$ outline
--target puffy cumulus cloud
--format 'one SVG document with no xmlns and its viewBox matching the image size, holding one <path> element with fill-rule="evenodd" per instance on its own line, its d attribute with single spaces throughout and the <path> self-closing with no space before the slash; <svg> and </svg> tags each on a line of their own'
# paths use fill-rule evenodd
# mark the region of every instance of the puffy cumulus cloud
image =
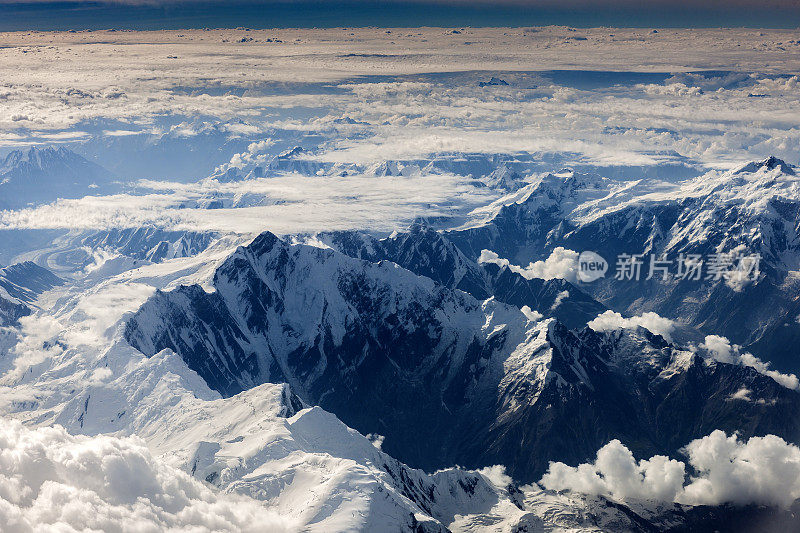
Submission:
<svg viewBox="0 0 800 533">
<path fill-rule="evenodd" d="M 506 473 L 506 467 L 502 465 L 493 465 L 477 470 L 478 473 L 482 475 L 494 484 L 496 488 L 507 489 L 513 482 L 512 478 Z"/>
<path fill-rule="evenodd" d="M 787 507 L 800 496 L 800 449 L 776 436 L 754 437 L 745 442 L 718 430 L 705 437 L 692 441 L 683 450 L 688 463 L 658 455 L 638 462 L 629 449 L 616 439 L 599 449 L 594 462 L 573 467 L 554 461 L 540 482 L 546 488 L 552 490 L 568 490 L 587 494 L 602 495 L 620 500 L 650 499 L 694 505 L 716 505 L 726 503 L 742 505 L 751 503 Z"/>
<path fill-rule="evenodd" d="M 734 354 L 734 346 L 726 337 L 715 335 L 706 336 L 703 344 L 700 347 L 705 349 L 717 360 L 724 363 L 733 363 L 737 360 Z"/>
<path fill-rule="evenodd" d="M 800 449 L 777 436 L 753 437 L 743 443 L 735 435 L 729 436 L 718 430 L 703 438 L 692 441 L 685 449 L 690 464 L 697 474 L 693 476 L 680 497 L 680 501 L 693 504 L 716 504 L 720 503 L 776 505 L 786 507 L 800 497 Z"/>
<path fill-rule="evenodd" d="M 478 263 L 483 264 L 495 264 L 501 267 L 510 267 L 512 266 L 508 260 L 500 257 L 497 253 L 487 249 L 483 249 L 478 259 Z"/>
<path fill-rule="evenodd" d="M 682 97 L 691 96 L 697 96 L 704 93 L 699 87 L 689 87 L 682 83 L 669 83 L 671 84 L 659 85 L 654 84 L 643 86 L 643 90 L 650 95 L 657 96 L 665 96 L 665 95 Z"/>
<path fill-rule="evenodd" d="M 800 88 L 800 77 L 793 75 L 795 76 L 758 79 L 754 89 L 759 94 L 769 93 L 770 94 L 781 95 L 787 91 L 796 93 Z"/>
<path fill-rule="evenodd" d="M 71 436 L 61 427 L 26 429 L 19 422 L 4 420 L 0 428 L 0 530 L 7 532 L 52 531 L 237 531 L 288 531 L 288 525 L 283 519 L 254 500 L 242 496 L 218 493 L 185 473 L 164 464 L 153 457 L 140 441 L 128 438 Z"/>
<path fill-rule="evenodd" d="M 724 363 L 733 364 L 751 367 L 760 373 L 769 376 L 777 382 L 785 387 L 796 390 L 800 390 L 800 381 L 795 374 L 785 374 L 771 369 L 769 363 L 763 361 L 749 352 L 742 351 L 741 346 L 733 344 L 726 337 L 714 335 L 708 335 L 700 346 L 701 348 L 705 349 L 714 360 Z"/>
<path fill-rule="evenodd" d="M 739 72 L 733 72 L 718 76 L 708 75 L 701 73 L 684 72 L 675 74 L 666 80 L 665 84 L 670 85 L 675 83 L 690 87 L 698 88 L 707 91 L 716 91 L 720 89 L 729 89 L 752 85 L 755 79 L 755 75 Z"/>
<path fill-rule="evenodd" d="M 378 434 L 374 433 L 366 434 L 366 438 L 372 443 L 374 447 L 380 450 L 385 440 L 385 436 Z"/>
<path fill-rule="evenodd" d="M 249 144 L 246 151 L 234 154 L 228 163 L 220 166 L 214 171 L 214 175 L 221 174 L 231 168 L 236 169 L 242 169 L 254 165 L 264 164 L 269 156 L 264 151 L 275 144 L 272 139 L 268 138 L 255 142 Z"/>
<path fill-rule="evenodd" d="M 618 440 L 613 440 L 598 450 L 595 462 L 572 467 L 560 462 L 552 462 L 547 472 L 540 482 L 546 488 L 552 490 L 570 490 L 583 493 L 604 495 L 622 500 L 631 499 L 654 499 L 672 502 L 680 493 L 683 487 L 685 476 L 685 464 L 664 456 L 654 456 L 648 460 L 636 461 L 632 453 Z"/>
<path fill-rule="evenodd" d="M 743 385 L 742 387 L 733 394 L 729 396 L 728 400 L 737 400 L 749 402 L 753 401 L 751 397 L 752 391 Z"/>
<path fill-rule="evenodd" d="M 478 263 L 492 263 L 502 267 L 506 267 L 528 279 L 563 279 L 574 282 L 578 280 L 578 272 L 579 268 L 578 259 L 578 252 L 560 247 L 556 247 L 547 259 L 529 263 L 527 267 L 523 267 L 511 264 L 507 259 L 500 258 L 498 254 L 489 250 L 482 250 Z M 559 294 L 556 306 L 565 298 L 570 295 Z"/>
<path fill-rule="evenodd" d="M 661 316 L 653 312 L 647 312 L 640 315 L 627 318 L 623 317 L 620 313 L 608 310 L 598 316 L 587 324 L 589 327 L 598 332 L 641 327 L 647 329 L 653 333 L 660 335 L 670 343 L 672 340 L 672 334 L 676 327 L 675 322 L 667 318 Z"/>
</svg>

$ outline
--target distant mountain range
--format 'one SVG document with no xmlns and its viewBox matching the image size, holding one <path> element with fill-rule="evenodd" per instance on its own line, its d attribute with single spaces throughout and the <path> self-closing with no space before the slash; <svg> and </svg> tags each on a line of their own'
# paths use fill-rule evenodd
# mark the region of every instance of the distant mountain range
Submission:
<svg viewBox="0 0 800 533">
<path fill-rule="evenodd" d="M 108 193 L 112 188 L 111 184 L 112 174 L 100 166 L 63 147 L 33 147 L 26 150 L 16 150 L 7 155 L 0 165 L 0 209 L 16 209 L 54 201 L 59 198 L 76 198 L 101 193 Z"/>
<path fill-rule="evenodd" d="M 205 179 L 226 182 L 265 178 L 294 173 L 305 176 L 344 176 L 356 174 L 379 177 L 436 174 L 448 173 L 473 178 L 476 186 L 484 186 L 501 191 L 513 192 L 526 184 L 525 177 L 561 166 L 567 159 L 561 154 L 519 152 L 511 154 L 443 152 L 423 158 L 384 160 L 366 164 L 327 161 L 318 150 L 296 146 L 276 152 L 274 146 L 259 148 L 255 142 L 247 151 L 234 155 L 229 162 L 220 165 Z M 617 168 L 592 164 L 587 162 L 576 167 L 586 171 L 601 170 L 606 175 L 639 175 L 652 178 L 677 179 L 698 175 L 699 171 L 683 163 L 666 163 L 661 165 L 636 167 L 624 166 Z"/>
</svg>

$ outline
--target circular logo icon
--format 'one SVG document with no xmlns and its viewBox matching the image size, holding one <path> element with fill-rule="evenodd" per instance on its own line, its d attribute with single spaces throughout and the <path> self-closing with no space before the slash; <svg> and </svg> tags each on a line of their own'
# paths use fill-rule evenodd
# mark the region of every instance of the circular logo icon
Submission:
<svg viewBox="0 0 800 533">
<path fill-rule="evenodd" d="M 604 258 L 595 252 L 589 251 L 584 251 L 579 256 L 578 260 L 579 264 L 578 277 L 580 281 L 588 283 L 604 277 L 608 269 L 608 264 Z"/>
</svg>

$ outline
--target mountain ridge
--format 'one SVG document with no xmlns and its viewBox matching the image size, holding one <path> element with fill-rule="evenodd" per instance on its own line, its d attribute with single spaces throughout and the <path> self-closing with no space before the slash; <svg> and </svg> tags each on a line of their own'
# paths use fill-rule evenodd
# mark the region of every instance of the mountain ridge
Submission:
<svg viewBox="0 0 800 533">
<path fill-rule="evenodd" d="M 750 434 L 771 431 L 797 442 L 799 428 L 786 413 L 786 405 L 800 406 L 800 395 L 754 369 L 720 362 L 709 351 L 677 347 L 646 330 L 598 333 L 590 328 L 572 331 L 554 319 L 532 322 L 518 308 L 488 299 L 482 302 L 384 260 L 374 263 L 345 256 L 330 249 L 287 243 L 266 232 L 246 247 L 240 247 L 217 270 L 210 293 L 195 285 L 155 294 L 128 321 L 124 337 L 147 356 L 167 348 L 176 352 L 214 388 L 228 396 L 267 381 L 288 383 L 308 404 L 319 404 L 362 432 L 386 435 L 385 447 L 392 455 L 413 466 L 432 470 L 454 462 L 472 468 L 503 463 L 515 479 L 532 482 L 550 460 L 584 460 L 609 439 L 625 434 L 640 453 L 677 453 L 677 447 L 722 423 L 725 429 Z M 763 396 L 765 404 L 731 403 L 728 399 L 744 386 Z M 697 418 L 679 434 L 658 419 Z M 427 435 L 425 448 L 405 430 L 409 427 L 423 428 Z M 577 433 L 565 433 L 566 426 L 579 422 Z M 528 442 L 532 453 L 521 453 L 520 442 Z M 718 418 L 704 419 L 703 412 L 718 412 Z M 687 395 L 693 402 L 674 401 Z"/>
</svg>

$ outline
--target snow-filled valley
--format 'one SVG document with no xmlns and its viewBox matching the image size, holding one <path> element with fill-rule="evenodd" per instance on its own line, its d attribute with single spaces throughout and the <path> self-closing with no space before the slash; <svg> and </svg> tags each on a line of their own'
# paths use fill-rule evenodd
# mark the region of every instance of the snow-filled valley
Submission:
<svg viewBox="0 0 800 533">
<path fill-rule="evenodd" d="M 0 36 L 0 531 L 497 531 L 785 531 L 800 528 L 800 144 L 800 42 L 796 31 L 583 29 L 521 28 L 17 32 Z"/>
</svg>

